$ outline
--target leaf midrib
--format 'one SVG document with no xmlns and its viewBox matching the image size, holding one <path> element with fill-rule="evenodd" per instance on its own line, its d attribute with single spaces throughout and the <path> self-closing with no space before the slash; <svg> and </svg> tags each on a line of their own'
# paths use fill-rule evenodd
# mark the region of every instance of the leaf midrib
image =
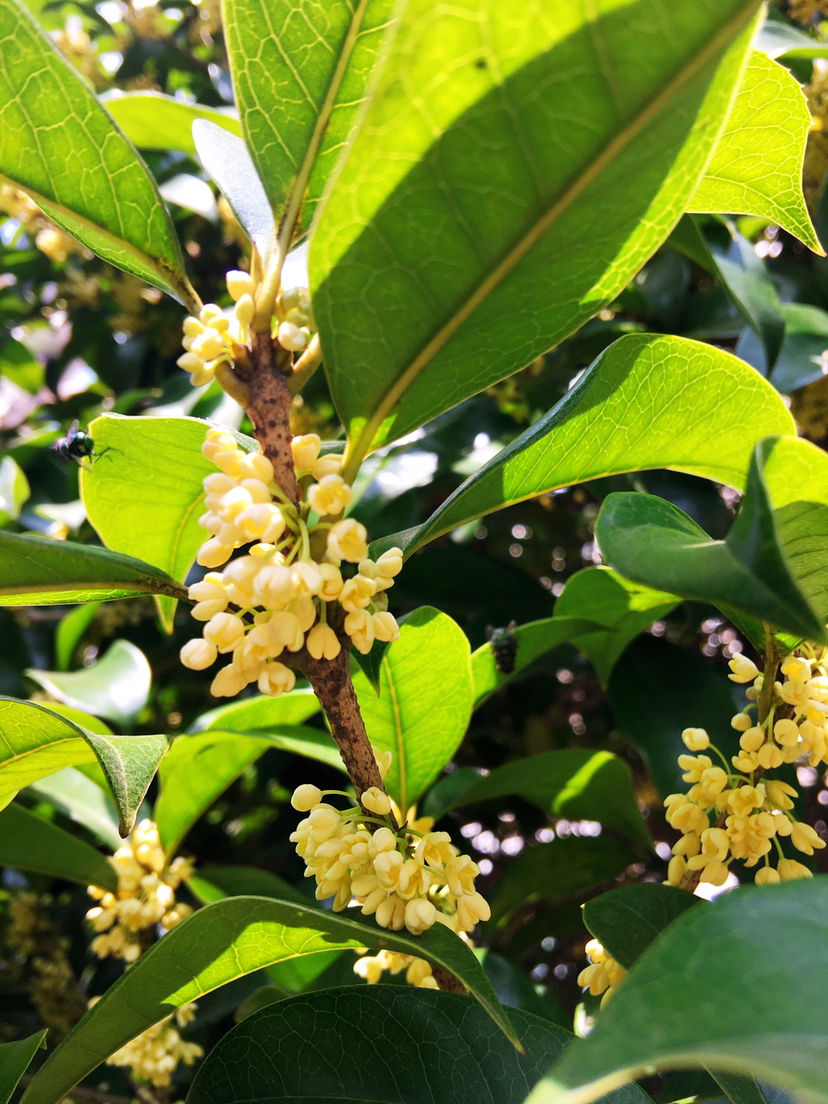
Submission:
<svg viewBox="0 0 828 1104">
<path fill-rule="evenodd" d="M 754 14 L 752 7 L 743 9 L 732 19 L 671 79 L 663 86 L 615 136 L 589 166 L 569 184 L 563 193 L 522 237 L 490 274 L 482 281 L 390 386 L 370 417 L 366 419 L 359 435 L 349 443 L 342 474 L 345 479 L 352 482 L 377 432 L 390 411 L 417 377 L 486 299 L 506 278 L 553 224 L 604 170 L 643 130 L 666 104 L 707 62 L 736 36 Z"/>
</svg>

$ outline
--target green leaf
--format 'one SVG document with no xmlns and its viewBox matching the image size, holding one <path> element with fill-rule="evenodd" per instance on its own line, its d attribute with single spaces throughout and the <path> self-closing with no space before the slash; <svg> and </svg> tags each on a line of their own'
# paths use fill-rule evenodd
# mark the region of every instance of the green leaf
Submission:
<svg viewBox="0 0 828 1104">
<path fill-rule="evenodd" d="M 198 298 L 188 282 L 175 232 L 151 176 L 138 154 L 116 127 L 85 82 L 74 71 L 17 0 L 0 0 L 0 25 L 4 30 L 0 50 L 0 176 L 32 195 L 50 219 L 104 259 L 172 295 L 190 310 L 196 309 Z"/>
<path fill-rule="evenodd" d="M 7 455 L 0 462 L 0 526 L 11 520 L 16 520 L 19 516 L 21 507 L 27 500 L 31 493 L 29 483 L 24 472 L 13 458 Z"/>
<path fill-rule="evenodd" d="M 167 737 L 163 735 L 133 736 L 108 736 L 97 733 L 36 703 L 0 696 L 0 730 L 4 739 L 0 751 L 0 808 L 4 807 L 19 790 L 65 767 L 97 762 L 102 770 L 118 810 L 120 832 L 125 836 L 131 830 L 136 814 L 159 763 L 167 749 Z"/>
<path fill-rule="evenodd" d="M 572 637 L 572 643 L 590 659 L 603 685 L 607 685 L 614 666 L 628 645 L 654 622 L 669 614 L 677 603 L 676 596 L 633 583 L 623 578 L 606 566 L 597 566 L 581 570 L 568 579 L 555 607 L 555 616 L 583 617 L 602 626 L 603 630 L 591 631 Z"/>
<path fill-rule="evenodd" d="M 526 846 L 509 864 L 491 896 L 492 926 L 500 928 L 516 910 L 539 902 L 583 893 L 613 878 L 636 860 L 636 851 L 626 842 L 613 839 L 608 836 L 591 836 L 561 835 L 552 842 Z"/>
<path fill-rule="evenodd" d="M 99 840 L 110 848 L 113 852 L 121 846 L 117 814 L 105 790 L 99 785 L 74 768 L 68 767 L 30 785 L 26 792 L 48 803 L 88 829 Z"/>
<path fill-rule="evenodd" d="M 88 602 L 79 606 L 61 618 L 56 629 L 54 645 L 55 651 L 55 662 L 59 671 L 67 671 L 71 668 L 73 656 L 86 630 L 95 618 L 101 606 L 101 602 Z"/>
<path fill-rule="evenodd" d="M 394 7 L 393 0 L 331 0 L 299 10 L 290 0 L 224 0 L 223 22 L 242 130 L 280 227 L 282 260 L 294 233 L 307 230 L 328 180 L 361 109 Z"/>
<path fill-rule="evenodd" d="M 81 492 L 89 520 L 106 546 L 118 552 L 132 551 L 183 583 L 207 534 L 197 524 L 203 505 L 203 477 L 217 469 L 200 453 L 209 423 L 189 418 L 131 418 L 107 413 L 91 422 L 89 428 L 98 450 L 111 449 L 91 470 L 80 471 Z M 159 611 L 166 627 L 171 630 L 176 601 L 184 587 L 172 598 L 159 601 Z"/>
<path fill-rule="evenodd" d="M 243 229 L 266 265 L 274 249 L 276 237 L 276 223 L 263 186 L 245 142 L 220 125 L 202 120 L 192 124 L 192 136 L 202 165 L 221 190 Z"/>
<path fill-rule="evenodd" d="M 28 1104 L 57 1104 L 77 1083 L 118 1048 L 175 1009 L 236 978 L 281 961 L 337 949 L 365 947 L 384 948 L 419 956 L 459 977 L 508 1039 L 516 1043 L 516 1036 L 483 971 L 468 946 L 440 923 L 417 937 L 380 929 L 371 918 L 361 918 L 357 909 L 342 915 L 258 897 L 233 897 L 203 907 L 159 940 L 101 997 L 52 1054 L 30 1084 L 23 1099 Z"/>
<path fill-rule="evenodd" d="M 763 435 L 793 433 L 793 421 L 778 394 L 749 366 L 722 350 L 687 339 L 670 336 L 630 334 L 616 341 L 595 360 L 583 377 L 555 407 L 461 485 L 420 527 L 385 539 L 383 545 L 401 544 L 408 555 L 433 539 L 487 513 L 554 490 L 596 478 L 653 468 L 666 468 L 698 475 L 742 489 L 753 446 Z M 742 417 L 745 409 L 752 411 L 750 420 Z"/>
<path fill-rule="evenodd" d="M 210 903 L 227 897 L 249 895 L 272 898 L 288 902 L 292 901 L 306 908 L 314 906 L 314 902 L 296 891 L 290 884 L 269 871 L 247 866 L 208 866 L 199 868 L 199 874 L 190 878 L 187 885 L 203 903 Z"/>
<path fill-rule="evenodd" d="M 785 23 L 768 19 L 759 31 L 754 44 L 756 48 L 772 58 L 782 57 L 791 58 L 812 58 L 828 56 L 828 46 L 820 41 Z"/>
<path fill-rule="evenodd" d="M 240 136 L 240 128 L 237 118 L 230 112 L 195 103 L 186 103 L 174 97 L 151 91 L 131 92 L 127 93 L 114 89 L 100 97 L 100 101 L 131 143 L 139 149 L 177 151 L 193 155 L 197 151 L 192 136 L 192 125 L 197 120 L 207 120 L 223 128 L 234 135 Z"/>
<path fill-rule="evenodd" d="M 460 995 L 385 986 L 358 988 L 350 986 L 297 996 L 263 1008 L 232 1029 L 220 1042 L 198 1072 L 188 1097 L 188 1104 L 265 1104 L 331 1101 L 370 1101 L 374 1104 L 479 1104 L 484 1100 L 502 1104 L 519 1104 L 570 1039 L 568 1032 L 528 1012 L 510 1012 L 526 1053 L 518 1054 L 477 1004 Z M 306 1041 L 318 1037 L 322 1024 L 331 1026 L 311 1061 Z M 248 1059 L 254 1052 L 258 1057 L 253 1067 Z M 238 1077 L 240 1067 L 248 1073 Z"/>
<path fill-rule="evenodd" d="M 689 892 L 664 884 L 642 883 L 626 885 L 602 894 L 585 903 L 583 910 L 584 923 L 590 932 L 622 966 L 629 970 L 657 936 L 688 909 L 704 901 Z"/>
<path fill-rule="evenodd" d="M 92 546 L 0 531 L 0 605 L 8 606 L 58 604 L 119 599 L 143 594 L 166 595 L 173 601 L 186 596 L 186 589 L 163 571 L 138 559 Z"/>
<path fill-rule="evenodd" d="M 605 498 L 594 529 L 605 560 L 621 573 L 635 581 L 668 590 L 687 598 L 729 607 L 787 632 L 820 642 L 826 639 L 825 626 L 797 586 L 778 543 L 771 506 L 753 461 L 750 485 L 739 515 L 725 541 L 713 541 L 686 513 L 662 499 L 641 493 L 614 493 Z"/>
<path fill-rule="evenodd" d="M 113 892 L 117 892 L 117 876 L 114 869 L 102 854 L 89 844 L 19 805 L 12 803 L 0 812 L 0 865 L 10 866 L 18 870 L 42 874 L 55 878 L 62 878 L 85 885 L 96 885 Z"/>
<path fill-rule="evenodd" d="M 706 907 L 690 909 L 652 944 L 605 1008 L 587 1040 L 576 1041 L 528 1100 L 535 1104 L 587 1104 L 628 1079 L 662 1068 L 705 1066 L 709 1069 L 753 1076 L 792 1091 L 809 1104 L 824 1104 L 828 1099 L 828 1065 L 824 1062 L 828 1037 L 828 1010 L 822 997 L 828 984 L 828 957 L 821 950 L 828 937 L 828 878 L 821 877 L 767 888 L 746 888 L 722 896 Z M 784 947 L 784 960 L 769 952 Z M 716 993 L 715 1010 L 711 1010 L 710 993 Z"/>
<path fill-rule="evenodd" d="M 721 669 L 715 668 L 698 654 L 662 640 L 642 636 L 621 658 L 609 682 L 609 702 L 616 721 L 624 733 L 641 751 L 653 782 L 662 799 L 671 793 L 683 791 L 682 771 L 677 762 L 678 756 L 687 752 L 680 733 L 687 727 L 703 727 L 726 757 L 738 752 L 738 736 L 729 723 L 738 709 L 733 694 L 733 685 Z"/>
<path fill-rule="evenodd" d="M 116 639 L 103 656 L 90 666 L 71 672 L 28 669 L 25 673 L 59 701 L 89 713 L 103 717 L 123 726 L 129 726 L 147 703 L 153 675 L 146 657 L 136 646 L 123 639 Z"/>
<path fill-rule="evenodd" d="M 191 731 L 199 731 L 216 729 L 244 733 L 267 731 L 289 725 L 301 724 L 320 711 L 321 707 L 312 689 L 306 686 L 276 697 L 259 695 L 220 706 L 201 715 L 193 725 Z"/>
<path fill-rule="evenodd" d="M 156 803 L 154 815 L 165 851 L 173 853 L 191 826 L 244 770 L 270 748 L 276 748 L 315 759 L 335 768 L 344 769 L 337 747 L 329 733 L 305 726 L 286 726 L 269 731 L 248 735 L 211 730 L 197 735 L 183 736 L 176 739 L 162 765 L 160 772 L 161 793 Z"/>
<path fill-rule="evenodd" d="M 392 750 L 393 763 L 384 783 L 404 815 L 451 758 L 465 734 L 472 708 L 472 682 L 469 664 L 469 645 L 466 636 L 450 617 L 430 607 L 422 607 L 407 617 L 400 627 L 400 638 L 389 646 L 382 660 L 378 695 L 362 671 L 354 670 L 354 685 L 370 742 L 381 751 Z"/>
<path fill-rule="evenodd" d="M 719 1072 L 714 1078 L 732 1104 L 796 1104 L 794 1098 L 759 1082 L 754 1078 Z"/>
<path fill-rule="evenodd" d="M 816 306 L 799 303 L 787 303 L 783 306 L 786 322 L 785 339 L 770 377 L 771 382 L 781 393 L 786 394 L 823 378 L 822 355 L 828 345 L 828 314 Z M 750 356 L 749 361 L 761 370 L 765 369 L 766 365 Z M 742 338 L 739 347 L 745 349 L 744 356 L 749 350 Z"/>
<path fill-rule="evenodd" d="M 598 626 L 594 622 L 577 616 L 556 616 L 518 626 L 511 632 L 518 643 L 514 671 L 506 673 L 498 671 L 490 643 L 483 645 L 471 655 L 471 666 L 473 685 L 473 709 L 476 709 L 494 693 L 543 656 L 586 632 L 590 632 Z"/>
<path fill-rule="evenodd" d="M 507 795 L 517 795 L 559 818 L 594 820 L 648 848 L 652 846 L 652 840 L 639 811 L 629 766 L 610 752 L 574 748 L 539 753 L 503 765 L 475 782 L 452 800 L 446 811 Z"/>
<path fill-rule="evenodd" d="M 615 297 L 670 232 L 702 174 L 742 73 L 757 5 L 751 0 L 723 0 L 712 8 L 692 4 L 671 15 L 671 34 L 650 37 L 649 30 L 660 17 L 660 0 L 633 0 L 617 10 L 588 13 L 579 0 L 565 0 L 517 22 L 510 0 L 495 0 L 470 18 L 465 10 L 414 0 L 407 5 L 371 102 L 315 229 L 310 255 L 311 288 L 331 391 L 350 440 L 344 473 L 354 476 L 362 457 L 522 367 L 569 335 Z M 577 106 L 573 112 L 572 84 L 560 74 L 578 72 Z M 642 35 L 648 36 L 647 66 L 641 64 Z"/>
<path fill-rule="evenodd" d="M 791 233 L 817 254 L 825 256 L 806 208 L 801 186 L 802 165 L 807 135 L 813 123 L 800 85 L 788 71 L 763 53 L 753 51 L 724 129 L 714 150 L 712 158 L 687 207 L 690 212 L 748 214 L 766 218 Z"/>
<path fill-rule="evenodd" d="M 0 1044 L 0 1104 L 8 1104 L 16 1087 L 32 1060 L 38 1049 L 46 1046 L 47 1028 L 21 1040 Z"/>
</svg>

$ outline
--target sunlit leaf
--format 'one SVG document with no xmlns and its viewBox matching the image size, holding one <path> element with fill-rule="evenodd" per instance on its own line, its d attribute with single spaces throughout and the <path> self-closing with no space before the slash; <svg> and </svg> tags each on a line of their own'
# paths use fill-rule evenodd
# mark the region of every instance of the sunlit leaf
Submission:
<svg viewBox="0 0 828 1104">
<path fill-rule="evenodd" d="M 142 651 L 128 641 L 117 638 L 103 656 L 91 665 L 72 672 L 29 669 L 26 673 L 59 701 L 89 713 L 101 716 L 122 725 L 129 725 L 148 701 L 152 677 L 150 666 Z"/>
<path fill-rule="evenodd" d="M 231 112 L 195 103 L 187 103 L 175 97 L 151 91 L 124 92 L 114 89 L 99 98 L 128 139 L 139 149 L 178 151 L 195 155 L 196 149 L 192 134 L 192 124 L 197 120 L 208 120 L 237 136 L 241 135 L 238 120 Z"/>
</svg>

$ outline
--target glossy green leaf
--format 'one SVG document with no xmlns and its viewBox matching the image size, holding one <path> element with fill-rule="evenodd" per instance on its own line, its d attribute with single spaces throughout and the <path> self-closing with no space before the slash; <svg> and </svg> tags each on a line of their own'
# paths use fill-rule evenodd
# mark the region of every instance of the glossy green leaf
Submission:
<svg viewBox="0 0 828 1104">
<path fill-rule="evenodd" d="M 711 242 L 710 249 L 716 272 L 731 300 L 762 342 L 767 365 L 774 366 L 784 339 L 786 319 L 775 285 L 763 260 L 758 256 L 752 243 L 733 230 L 727 248 Z"/>
<path fill-rule="evenodd" d="M 242 129 L 283 236 L 283 257 L 295 231 L 306 231 L 364 100 L 394 7 L 392 0 L 331 0 L 299 9 L 291 0 L 224 0 L 223 23 Z"/>
<path fill-rule="evenodd" d="M 383 544 L 402 544 L 408 554 L 439 536 L 496 509 L 587 480 L 651 468 L 666 468 L 698 475 L 742 489 L 752 449 L 762 435 L 794 433 L 792 418 L 777 393 L 748 365 L 720 349 L 679 337 L 635 334 L 620 338 L 600 355 L 570 392 L 551 410 L 467 480 L 420 527 L 388 538 Z M 742 416 L 747 408 L 752 412 L 749 420 Z"/>
<path fill-rule="evenodd" d="M 0 531 L 0 605 L 14 606 L 23 605 L 68 604 L 78 602 L 113 600 L 145 594 L 166 595 L 171 600 L 186 598 L 186 589 L 157 567 L 127 555 L 117 554 L 98 547 Z"/>
<path fill-rule="evenodd" d="M 114 869 L 102 854 L 89 844 L 19 805 L 12 803 L 0 812 L 0 864 L 24 871 L 65 879 L 85 885 L 97 885 L 114 893 L 117 889 L 117 876 Z"/>
<path fill-rule="evenodd" d="M 661 588 L 688 598 L 729 607 L 781 630 L 817 641 L 826 639 L 823 622 L 798 588 L 777 540 L 773 512 L 753 461 L 751 483 L 739 514 L 725 541 L 714 541 L 680 509 L 655 496 L 627 492 L 611 494 L 602 505 L 595 531 L 605 560 L 621 573 L 635 581 Z"/>
<path fill-rule="evenodd" d="M 249 239 L 256 247 L 263 262 L 267 264 L 275 245 L 276 235 L 276 223 L 265 191 L 247 147 L 242 139 L 221 126 L 202 119 L 192 125 L 193 140 L 203 166 L 221 190 Z"/>
<path fill-rule="evenodd" d="M 340 948 L 381 947 L 422 957 L 458 976 L 509 1040 L 516 1036 L 482 969 L 467 945 L 441 924 L 416 937 L 380 929 L 371 918 L 361 918 L 358 910 L 338 914 L 258 897 L 234 897 L 220 900 L 197 911 L 151 947 L 122 977 L 117 980 L 56 1049 L 32 1081 L 23 1099 L 28 1104 L 55 1104 L 113 1051 L 177 1008 L 238 977 L 285 960 Z"/>
<path fill-rule="evenodd" d="M 766 218 L 791 233 L 816 253 L 824 255 L 806 207 L 801 186 L 801 176 L 806 138 L 812 122 L 800 85 L 787 70 L 761 52 L 754 50 L 724 129 L 715 148 L 712 158 L 688 205 L 688 211 L 704 213 L 750 214 Z"/>
<path fill-rule="evenodd" d="M 738 709 L 733 692 L 734 684 L 727 679 L 726 672 L 713 666 L 699 655 L 677 645 L 645 636 L 633 644 L 620 659 L 609 682 L 609 702 L 616 721 L 625 735 L 641 752 L 660 797 L 687 789 L 676 759 L 688 751 L 681 740 L 681 732 L 688 727 L 702 727 L 709 733 L 711 739 L 727 758 L 738 752 L 738 735 L 729 724 Z"/>
<path fill-rule="evenodd" d="M 828 346 L 828 313 L 813 305 L 798 303 L 788 303 L 783 306 L 786 322 L 785 339 L 776 362 L 770 375 L 770 381 L 781 393 L 786 394 L 824 377 L 822 356 Z M 751 357 L 749 361 L 762 371 L 767 366 Z M 740 349 L 746 344 L 740 340 Z"/>
<path fill-rule="evenodd" d="M 828 1099 L 828 1066 L 824 1060 L 828 1041 L 828 1011 L 822 998 L 828 981 L 828 958 L 822 950 L 828 937 L 828 878 L 819 878 L 766 888 L 746 888 L 720 897 L 708 907 L 694 907 L 678 919 L 646 951 L 607 1006 L 587 1039 L 575 1043 L 528 1099 L 533 1104 L 587 1104 L 623 1082 L 655 1069 L 704 1065 L 710 1069 L 753 1076 L 790 1091 L 807 1104 L 824 1104 Z M 770 948 L 784 948 L 784 962 L 769 952 Z M 715 1009 L 711 1008 L 710 993 L 715 993 Z"/>
<path fill-rule="evenodd" d="M 814 58 L 828 56 L 828 49 L 827 45 L 786 23 L 768 19 L 759 31 L 754 44 L 756 48 L 772 58 L 782 57 L 791 58 Z"/>
<path fill-rule="evenodd" d="M 38 1049 L 46 1045 L 47 1028 L 43 1030 L 21 1040 L 0 1044 L 0 1104 L 8 1104 L 16 1087 L 32 1060 Z"/>
<path fill-rule="evenodd" d="M 306 908 L 313 907 L 314 902 L 296 891 L 290 884 L 269 871 L 247 866 L 208 866 L 199 868 L 199 873 L 188 880 L 188 886 L 204 904 L 228 897 L 248 895 L 273 898 L 286 902 L 292 901 Z"/>
<path fill-rule="evenodd" d="M 187 1104 L 273 1104 L 277 1102 L 370 1101 L 374 1104 L 478 1104 L 485 1100 L 501 1104 L 519 1104 L 570 1040 L 569 1032 L 527 1012 L 510 1012 L 525 1053 L 517 1053 L 479 1006 L 460 995 L 384 986 L 369 988 L 346 987 L 297 996 L 262 1009 L 233 1028 L 220 1042 L 196 1075 Z M 313 1061 L 306 1049 L 309 1038 L 319 1039 L 321 1025 L 331 1025 L 324 1044 L 315 1046 Z M 252 1066 L 248 1060 L 252 1053 L 260 1056 Z"/>
<path fill-rule="evenodd" d="M 27 788 L 26 792 L 50 804 L 90 831 L 95 837 L 114 851 L 121 846 L 117 813 L 105 789 L 75 768 L 67 767 L 35 782 Z M 54 712 L 54 703 L 49 706 Z"/>
<path fill-rule="evenodd" d="M 667 236 L 699 180 L 742 74 L 756 4 L 750 0 L 723 0 L 712 9 L 698 4 L 670 10 L 671 35 L 651 36 L 648 29 L 667 15 L 663 0 L 632 0 L 588 13 L 579 0 L 562 0 L 517 22 L 510 0 L 496 0 L 483 9 L 435 8 L 431 0 L 412 0 L 405 9 L 373 97 L 315 230 L 310 255 L 311 288 L 332 393 L 349 438 L 345 471 L 354 475 L 365 452 L 395 439 L 520 368 L 573 332 L 619 292 Z M 571 82 L 560 74 L 578 72 L 576 99 Z"/>
<path fill-rule="evenodd" d="M 332 738 L 327 732 L 300 725 L 292 726 L 287 725 L 251 735 L 211 730 L 197 735 L 183 736 L 176 739 L 162 765 L 160 773 L 161 791 L 155 807 L 154 815 L 165 851 L 173 853 L 190 827 L 243 771 L 270 748 L 288 751 L 324 762 L 330 766 L 344 770 L 339 752 Z"/>
<path fill-rule="evenodd" d="M 631 642 L 654 622 L 669 614 L 678 602 L 674 595 L 639 585 L 623 578 L 606 566 L 597 566 L 581 570 L 568 579 L 555 607 L 555 616 L 583 617 L 603 627 L 597 631 L 589 631 L 571 638 L 574 645 L 590 659 L 602 683 L 606 686 L 616 662 Z"/>
<path fill-rule="evenodd" d="M 232 732 L 250 733 L 280 729 L 288 725 L 299 725 L 318 713 L 321 707 L 311 687 L 303 687 L 277 697 L 260 695 L 223 705 L 202 714 L 192 726 L 191 731 L 200 731 L 217 729 Z"/>
<path fill-rule="evenodd" d="M 620 759 L 606 751 L 572 748 L 535 754 L 503 765 L 475 782 L 453 799 L 447 809 L 454 809 L 508 795 L 517 795 L 559 818 L 594 820 L 646 847 L 652 847 L 652 841 L 639 811 L 629 767 Z"/>
<path fill-rule="evenodd" d="M 491 895 L 492 925 L 500 928 L 516 910 L 539 902 L 583 893 L 612 879 L 636 859 L 637 851 L 627 843 L 607 836 L 561 835 L 551 842 L 527 846 L 510 862 Z"/>
<path fill-rule="evenodd" d="M 796 1099 L 792 1096 L 757 1080 L 751 1076 L 743 1076 L 719 1072 L 713 1078 L 725 1094 L 731 1104 L 797 1104 Z"/>
<path fill-rule="evenodd" d="M 362 671 L 354 671 L 354 685 L 370 742 L 379 749 L 393 751 L 393 762 L 384 784 L 404 814 L 414 804 L 451 758 L 464 736 L 471 712 L 473 691 L 469 660 L 469 645 L 466 636 L 450 617 L 430 607 L 423 607 L 407 617 L 400 627 L 400 638 L 388 648 L 382 660 L 378 695 Z"/>
<path fill-rule="evenodd" d="M 97 733 L 36 703 L 0 696 L 0 808 L 4 807 L 18 791 L 42 778 L 66 767 L 96 762 L 100 765 L 118 810 L 120 831 L 125 836 L 131 829 L 138 809 L 168 745 L 165 735 L 129 736 L 109 736 Z"/>
<path fill-rule="evenodd" d="M 132 418 L 106 413 L 89 424 L 98 450 L 111 449 L 90 469 L 80 472 L 81 491 L 88 517 L 105 545 L 114 551 L 135 553 L 183 583 L 207 534 L 197 524 L 203 508 L 203 477 L 217 469 L 200 453 L 209 423 L 189 418 Z M 176 599 L 162 599 L 158 604 L 165 626 L 171 628 Z"/>
<path fill-rule="evenodd" d="M 506 673 L 497 670 L 491 644 L 484 644 L 471 655 L 471 665 L 473 684 L 473 710 L 477 708 L 495 692 L 513 679 L 538 659 L 575 638 L 598 627 L 594 622 L 577 614 L 573 616 L 552 617 L 518 626 L 512 631 L 517 643 L 514 671 Z"/>
<path fill-rule="evenodd" d="M 104 259 L 168 293 L 192 310 L 199 301 L 186 276 L 179 245 L 168 215 L 146 166 L 106 113 L 90 89 L 37 26 L 25 8 L 14 0 L 1 0 L 0 17 L 0 176 L 32 195 L 51 219 Z"/>
<path fill-rule="evenodd" d="M 89 713 L 103 717 L 123 726 L 128 726 L 143 708 L 148 700 L 152 678 L 152 673 L 146 657 L 136 646 L 123 639 L 116 639 L 103 656 L 91 665 L 72 672 L 29 669 L 26 673 L 57 700 Z"/>
<path fill-rule="evenodd" d="M 195 103 L 186 103 L 177 98 L 150 91 L 128 92 L 113 90 L 100 97 L 100 101 L 125 135 L 138 149 L 176 151 L 193 155 L 197 151 L 192 136 L 192 125 L 197 120 L 207 120 L 223 128 L 235 136 L 240 136 L 240 126 L 234 113 Z"/>
<path fill-rule="evenodd" d="M 619 887 L 602 894 L 585 903 L 583 909 L 584 923 L 590 932 L 622 966 L 629 970 L 658 935 L 691 907 L 704 905 L 704 900 L 686 891 L 665 884 L 639 883 Z"/>
</svg>

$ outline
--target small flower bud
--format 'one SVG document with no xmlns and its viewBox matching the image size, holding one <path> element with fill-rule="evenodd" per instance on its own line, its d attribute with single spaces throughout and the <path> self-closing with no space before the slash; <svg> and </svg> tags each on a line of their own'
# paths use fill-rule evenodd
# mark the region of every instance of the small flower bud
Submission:
<svg viewBox="0 0 828 1104">
<path fill-rule="evenodd" d="M 316 786 L 309 784 L 302 784 L 294 792 L 291 799 L 291 805 L 295 810 L 303 812 L 308 812 L 321 802 L 322 798 L 322 792 Z"/>
<path fill-rule="evenodd" d="M 381 816 L 389 814 L 391 810 L 391 804 L 388 795 L 377 787 L 371 787 L 362 793 L 361 798 L 361 803 L 366 810 Z"/>
<path fill-rule="evenodd" d="M 743 655 L 739 654 L 730 659 L 729 664 L 731 673 L 728 677 L 733 681 L 739 683 L 746 683 L 751 682 L 760 675 L 760 671 L 752 661 Z"/>
<path fill-rule="evenodd" d="M 245 295 L 252 296 L 254 291 L 254 286 L 252 278 L 250 274 L 246 272 L 238 270 L 229 270 L 226 275 L 226 283 L 228 292 L 232 299 L 237 302 Z"/>
</svg>

